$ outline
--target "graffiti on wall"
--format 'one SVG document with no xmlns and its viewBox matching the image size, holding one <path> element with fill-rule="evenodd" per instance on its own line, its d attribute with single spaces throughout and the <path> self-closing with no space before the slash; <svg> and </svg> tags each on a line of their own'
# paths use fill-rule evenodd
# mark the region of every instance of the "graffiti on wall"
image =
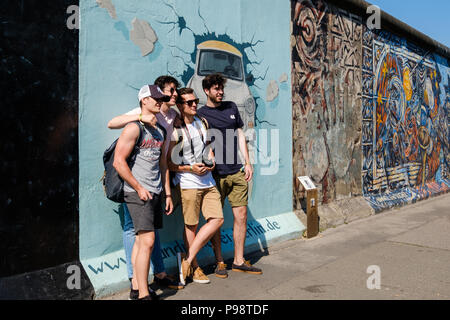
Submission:
<svg viewBox="0 0 450 320">
<path fill-rule="evenodd" d="M 300 0 L 291 2 L 291 27 L 292 73 L 294 176 L 310 176 L 321 191 L 322 203 L 359 194 L 361 190 L 360 172 L 361 168 L 361 121 L 360 116 L 362 84 L 361 64 L 362 54 L 361 50 L 362 28 L 361 18 L 321 1 Z M 299 199 L 299 194 L 294 194 L 294 199 Z"/>
<path fill-rule="evenodd" d="M 217 72 L 222 74 L 231 84 L 225 92 L 225 99 L 233 100 L 238 106 L 247 129 L 258 125 L 261 121 L 256 114 L 257 103 L 260 98 L 257 94 L 253 97 L 249 87 L 255 86 L 257 81 L 264 80 L 269 67 L 264 65 L 261 58 L 256 54 L 258 45 L 265 40 L 253 38 L 249 41 L 242 41 L 234 39 L 226 33 L 221 33 L 214 31 L 214 27 L 202 16 L 200 2 L 194 19 L 202 21 L 202 28 L 195 28 L 189 19 L 180 14 L 172 4 L 164 1 L 163 5 L 170 9 L 170 17 L 164 21 L 156 20 L 157 23 L 173 25 L 169 33 L 174 35 L 168 38 L 175 41 L 167 45 L 171 48 L 171 54 L 177 62 L 168 63 L 167 68 L 170 75 L 180 78 L 185 85 L 192 86 L 199 96 L 201 104 L 206 102 L 201 85 L 201 82 L 205 75 Z M 184 44 L 193 37 L 193 43 L 188 50 Z M 202 69 L 196 64 L 202 62 Z M 242 88 L 246 89 L 237 90 L 233 88 Z M 249 55 L 249 51 L 254 55 Z"/>
<path fill-rule="evenodd" d="M 363 38 L 363 93 L 362 116 L 363 120 L 362 133 L 363 165 L 362 172 L 363 192 L 371 204 L 376 209 L 418 200 L 434 194 L 447 191 L 450 186 L 448 167 L 448 76 L 442 74 L 433 54 L 404 41 L 386 32 L 380 31 L 373 32 L 366 29 Z M 446 81 L 447 87 L 442 84 Z"/>
<path fill-rule="evenodd" d="M 146 19 L 134 18 L 131 23 L 132 29 L 128 30 L 125 22 L 120 19 L 120 15 L 113 17 L 110 12 L 116 12 L 114 5 L 109 2 L 104 1 L 108 8 L 102 6 L 102 2 L 97 1 L 100 7 L 107 9 L 112 18 L 121 21 L 115 23 L 115 28 L 120 31 L 127 40 L 131 40 L 140 50 L 142 56 L 148 56 L 150 61 L 157 60 L 158 50 L 166 50 L 172 58 L 167 63 L 167 74 L 177 78 L 184 85 L 193 88 L 200 101 L 200 107 L 206 104 L 206 97 L 203 91 L 202 82 L 205 76 L 215 73 L 221 73 L 227 80 L 225 90 L 224 99 L 233 101 L 237 106 L 244 124 L 244 130 L 249 140 L 248 145 L 250 159 L 254 162 L 257 150 L 255 144 L 255 128 L 262 124 L 276 125 L 272 122 L 258 118 L 257 109 L 262 99 L 256 90 L 252 90 L 252 86 L 258 87 L 259 82 L 264 81 L 269 68 L 258 55 L 258 46 L 265 41 L 254 36 L 248 42 L 241 39 L 235 39 L 228 34 L 214 31 L 214 27 L 205 18 L 202 14 L 202 7 L 198 1 L 198 8 L 194 15 L 184 16 L 181 12 L 184 7 L 179 7 L 169 1 L 163 1 L 160 5 L 166 14 L 150 16 Z M 168 33 L 159 39 L 155 29 L 156 25 L 170 26 Z M 252 196 L 252 180 L 249 184 L 249 195 Z"/>
<path fill-rule="evenodd" d="M 286 14 L 289 3 L 273 8 L 271 0 L 260 0 L 261 15 L 249 15 L 247 19 L 241 19 L 239 12 L 245 13 L 253 5 L 247 1 L 235 0 L 213 4 L 204 0 L 197 0 L 190 3 L 181 0 L 143 1 L 136 0 L 118 1 L 104 1 L 84 0 L 79 3 L 86 28 L 81 28 L 80 43 L 81 65 L 89 66 L 81 69 L 81 80 L 80 152 L 82 156 L 80 160 L 80 231 L 80 255 L 82 259 L 113 251 L 122 246 L 113 229 L 91 238 L 91 219 L 98 216 L 89 214 L 94 210 L 114 228 L 119 229 L 117 222 L 107 215 L 112 209 L 99 186 L 98 179 L 93 178 L 101 168 L 101 150 L 120 132 L 106 129 L 107 121 L 136 107 L 136 95 L 143 83 L 152 83 L 158 76 L 167 74 L 176 78 L 182 86 L 193 86 L 200 101 L 206 97 L 201 86 L 202 77 L 213 72 L 223 73 L 228 79 L 224 99 L 235 102 L 243 119 L 245 128 L 254 133 L 255 138 L 248 143 L 250 159 L 255 161 L 254 188 L 249 187 L 249 213 L 259 216 L 282 212 L 291 212 L 292 185 L 284 183 L 291 175 L 290 156 L 290 115 L 279 111 L 279 107 L 290 107 L 289 82 L 289 40 L 284 37 L 277 37 L 279 30 L 284 30 L 290 24 Z M 165 233 L 163 241 L 174 240 L 181 226 L 172 219 L 167 225 L 170 232 Z M 277 94 L 271 92 L 270 99 L 265 99 L 265 89 L 270 83 L 279 82 Z M 286 131 L 284 144 L 273 143 L 282 131 Z M 281 20 L 280 16 L 286 19 L 275 27 L 267 26 L 266 21 Z M 97 145 L 86 143 L 93 134 L 99 137 Z M 264 174 L 274 167 L 278 170 L 277 174 Z M 225 205 L 225 215 L 232 214 L 230 206 Z M 104 79 L 110 79 L 106 85 L 100 85 Z M 103 122 L 105 127 L 90 124 Z M 268 186 L 273 191 L 266 197 Z M 100 86 L 99 90 L 90 90 Z"/>
</svg>

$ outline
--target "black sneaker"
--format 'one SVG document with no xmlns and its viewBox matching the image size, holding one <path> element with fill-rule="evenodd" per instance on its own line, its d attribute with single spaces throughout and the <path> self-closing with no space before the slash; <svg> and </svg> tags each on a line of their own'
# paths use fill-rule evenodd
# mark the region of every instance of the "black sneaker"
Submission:
<svg viewBox="0 0 450 320">
<path fill-rule="evenodd" d="M 131 287 L 130 291 L 129 300 L 143 300 L 141 299 L 148 300 L 159 300 L 159 296 L 156 293 L 156 292 L 149 288 L 149 296 L 139 299 L 139 290 L 133 290 Z M 150 299 L 144 299 L 148 297 L 150 297 Z"/>
<path fill-rule="evenodd" d="M 243 272 L 253 274 L 262 274 L 262 270 L 251 265 L 249 261 L 245 261 L 242 265 L 237 265 L 233 263 L 232 266 L 232 271 Z"/>
<path fill-rule="evenodd" d="M 132 288 L 130 289 L 129 300 L 138 300 L 139 296 L 139 290 L 133 290 Z"/>
<path fill-rule="evenodd" d="M 154 283 L 158 285 L 159 287 L 164 288 L 168 288 L 177 290 L 185 288 L 184 287 L 182 284 L 175 280 L 171 277 L 167 275 L 167 276 L 161 279 L 155 276 L 154 279 Z"/>
</svg>

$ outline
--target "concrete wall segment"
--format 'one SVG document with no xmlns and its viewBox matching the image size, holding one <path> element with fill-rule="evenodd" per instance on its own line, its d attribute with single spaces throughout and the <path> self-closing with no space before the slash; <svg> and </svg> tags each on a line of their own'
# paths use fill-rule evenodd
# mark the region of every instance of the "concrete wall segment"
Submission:
<svg viewBox="0 0 450 320">
<path fill-rule="evenodd" d="M 369 30 L 365 24 L 367 3 L 363 1 L 291 1 L 292 92 L 293 96 L 293 160 L 294 176 L 309 175 L 319 187 L 322 204 L 363 194 L 376 211 L 383 210 L 392 206 L 416 201 L 448 190 L 448 53 L 442 46 L 395 19 L 383 14 L 382 30 Z M 294 194 L 295 208 L 301 208 L 304 195 L 297 182 Z"/>
<path fill-rule="evenodd" d="M 246 83 L 256 103 L 253 122 L 258 144 L 266 138 L 269 149 L 256 148 L 252 194 L 249 200 L 249 222 L 256 230 L 252 240 L 250 234 L 248 250 L 263 247 L 278 239 L 299 236 L 304 227 L 292 211 L 292 184 L 286 182 L 292 179 L 291 100 L 288 75 L 286 82 L 279 83 L 279 94 L 272 102 L 265 101 L 265 90 L 270 81 L 279 79 L 283 74 L 289 75 L 290 62 L 289 55 L 289 2 L 275 6 L 268 0 L 260 1 L 256 7 L 252 1 L 237 0 L 229 1 L 150 1 L 113 1 L 117 19 L 112 19 L 107 10 L 98 6 L 91 0 L 81 1 L 82 24 L 80 35 L 80 225 L 80 255 L 81 261 L 98 294 L 104 294 L 110 289 L 126 285 L 126 275 L 123 263 L 121 220 L 121 210 L 104 196 L 99 180 L 103 172 L 101 157 L 104 151 L 121 132 L 105 128 L 108 120 L 137 106 L 137 91 L 144 83 L 152 83 L 158 75 L 168 74 L 174 76 L 185 86 L 193 75 L 196 61 L 197 45 L 208 40 L 223 41 L 233 46 L 242 53 L 245 74 L 254 76 Z M 141 47 L 133 43 L 130 34 L 134 18 L 149 23 L 157 36 L 153 51 L 142 57 Z M 164 228 L 160 234 L 163 247 L 182 239 L 182 213 L 178 210 L 172 215 L 163 219 Z M 262 232 L 267 220 L 278 216 L 281 229 L 276 232 Z M 232 227 L 232 215 L 230 207 L 226 204 L 224 232 Z M 270 140 L 272 131 L 276 133 L 282 142 Z M 166 268 L 173 268 L 175 262 L 168 257 Z M 272 174 L 264 174 L 269 167 L 276 169 Z M 206 248 L 206 257 L 212 256 L 212 250 Z M 275 148 L 279 156 L 273 157 Z M 253 239 L 258 244 L 255 248 L 252 243 Z M 204 94 L 199 90 L 198 95 Z"/>
<path fill-rule="evenodd" d="M 381 20 L 382 28 L 425 48 L 434 52 L 448 59 L 450 58 L 450 49 L 445 45 L 433 39 L 389 14 L 381 10 Z M 367 17 L 366 9 L 372 4 L 363 0 L 326 0 L 330 3 L 363 17 Z"/>
<path fill-rule="evenodd" d="M 321 203 L 327 203 L 333 200 L 360 194 L 361 184 L 359 173 L 360 163 L 361 120 L 359 115 L 361 106 L 361 68 L 362 46 L 362 26 L 361 19 L 323 1 L 292 1 L 292 32 L 291 36 L 292 56 L 292 81 L 293 104 L 294 176 L 309 175 L 318 186 L 321 196 Z M 295 198 L 301 197 L 301 190 L 294 193 Z"/>
</svg>

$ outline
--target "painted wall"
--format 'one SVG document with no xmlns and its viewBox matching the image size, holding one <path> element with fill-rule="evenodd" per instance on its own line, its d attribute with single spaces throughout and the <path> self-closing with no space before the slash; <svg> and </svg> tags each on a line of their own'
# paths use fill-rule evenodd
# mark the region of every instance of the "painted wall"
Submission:
<svg viewBox="0 0 450 320">
<path fill-rule="evenodd" d="M 449 165 L 449 133 L 448 129 L 449 85 L 449 73 L 448 60 L 397 37 L 389 32 L 365 30 L 363 41 L 363 131 L 363 192 L 374 208 L 379 209 L 416 201 L 437 194 L 448 191 L 450 186 Z"/>
<path fill-rule="evenodd" d="M 291 32 L 293 119 L 293 143 L 294 147 L 293 162 L 294 177 L 309 175 L 318 188 L 321 204 L 361 194 L 361 101 L 362 85 L 361 81 L 362 29 L 361 18 L 321 1 L 291 1 Z M 297 188 L 293 190 L 297 208 L 301 207 L 300 201 L 304 196 L 296 181 Z"/>
<path fill-rule="evenodd" d="M 293 104 L 293 161 L 294 177 L 302 175 L 311 176 L 321 192 L 322 203 L 363 194 L 376 211 L 414 201 L 448 191 L 449 187 L 449 133 L 448 129 L 449 83 L 449 61 L 385 30 L 370 30 L 366 27 L 364 17 L 357 16 L 324 1 L 291 1 L 292 94 Z M 304 195 L 295 187 L 294 197 L 301 200 Z M 301 202 L 296 200 L 296 207 L 301 207 Z"/>
<path fill-rule="evenodd" d="M 289 34 L 289 1 L 275 5 L 269 0 L 259 1 L 257 7 L 251 0 L 215 1 L 202 0 L 186 2 L 181 0 L 151 1 L 105 1 L 81 0 L 80 5 L 81 22 L 80 31 L 80 109 L 79 118 L 80 190 L 80 259 L 98 294 L 101 295 L 127 285 L 121 226 L 121 210 L 105 197 L 99 180 L 103 173 L 102 153 L 121 132 L 107 129 L 108 120 L 137 106 L 137 92 L 142 85 L 153 82 L 158 75 L 171 74 L 185 85 L 193 74 L 195 67 L 196 45 L 207 40 L 223 41 L 236 47 L 243 55 L 245 74 L 254 76 L 246 82 L 256 102 L 254 126 L 256 132 L 255 173 L 249 206 L 249 222 L 246 242 L 248 251 L 259 249 L 272 242 L 299 236 L 304 228 L 292 211 L 292 185 L 286 182 L 292 179 L 292 164 L 290 66 L 289 37 L 279 36 Z M 161 233 L 166 267 L 175 267 L 175 252 L 182 250 L 182 233 L 183 223 L 181 213 L 178 209 L 174 214 L 164 219 L 164 228 Z M 233 249 L 231 241 L 232 216 L 230 208 L 226 206 L 222 240 L 225 256 L 230 257 Z M 206 246 L 200 256 L 205 261 L 212 261 L 212 250 Z M 264 141 L 269 145 L 264 149 Z"/>
<path fill-rule="evenodd" d="M 104 150 L 120 133 L 106 129 L 107 120 L 137 106 L 137 91 L 143 83 L 150 83 L 160 74 L 172 74 L 185 85 L 195 71 L 196 45 L 207 40 L 224 41 L 236 47 L 243 55 L 246 74 L 254 76 L 246 82 L 256 103 L 254 124 L 257 138 L 256 169 L 250 205 L 250 218 L 247 236 L 247 250 L 256 250 L 272 242 L 297 236 L 304 228 L 291 212 L 293 199 L 297 208 L 301 206 L 296 176 L 310 175 L 320 189 L 322 203 L 363 194 L 376 211 L 449 191 L 449 133 L 450 77 L 448 60 L 384 30 L 374 32 L 367 30 L 361 17 L 321 1 L 279 1 L 260 0 L 257 7 L 252 0 L 215 1 L 195 0 L 189 2 L 178 0 L 139 1 L 135 0 L 81 0 L 81 31 L 66 29 L 68 5 L 76 5 L 78 1 L 58 0 L 46 5 L 35 0 L 4 7 L 0 71 L 6 76 L 1 79 L 2 92 L 14 92 L 3 97 L 2 174 L 0 229 L 1 251 L 0 278 L 6 285 L 0 288 L 0 296 L 10 298 L 73 297 L 74 292 L 66 287 L 67 267 L 81 261 L 90 280 L 83 276 L 83 290 L 78 290 L 80 297 L 91 297 L 89 280 L 93 283 L 98 296 L 127 286 L 121 227 L 122 215 L 119 207 L 105 199 L 99 180 L 103 172 L 101 157 Z M 164 220 L 163 253 L 167 267 L 173 267 L 175 251 L 183 250 L 181 241 L 182 219 L 179 211 Z M 273 161 L 262 145 L 266 133 L 258 129 L 268 129 L 268 142 L 272 131 L 279 136 L 279 161 Z M 226 256 L 232 251 L 230 210 L 227 206 L 222 241 Z M 204 262 L 211 258 L 211 248 L 207 248 L 200 254 Z M 22 282 L 14 276 L 21 273 Z"/>
</svg>

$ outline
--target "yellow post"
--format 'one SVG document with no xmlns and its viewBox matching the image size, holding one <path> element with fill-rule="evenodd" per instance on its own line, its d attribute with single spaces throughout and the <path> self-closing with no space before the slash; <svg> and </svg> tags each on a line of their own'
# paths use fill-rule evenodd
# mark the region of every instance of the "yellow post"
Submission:
<svg viewBox="0 0 450 320">
<path fill-rule="evenodd" d="M 317 189 L 313 188 L 315 189 L 306 190 L 307 196 L 307 239 L 312 238 L 318 235 L 319 231 L 318 207 L 318 194 Z"/>
</svg>

